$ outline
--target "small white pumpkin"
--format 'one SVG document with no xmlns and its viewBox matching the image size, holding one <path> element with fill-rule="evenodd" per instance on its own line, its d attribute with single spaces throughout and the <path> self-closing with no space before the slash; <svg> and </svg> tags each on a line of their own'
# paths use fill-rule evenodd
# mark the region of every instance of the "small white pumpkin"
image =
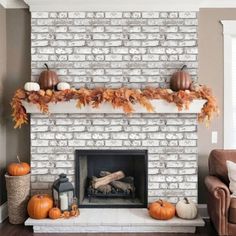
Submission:
<svg viewBox="0 0 236 236">
<path fill-rule="evenodd" d="M 200 84 L 196 82 L 192 82 L 190 86 L 190 90 L 192 91 L 196 91 L 197 92 L 201 89 L 201 85 Z"/>
<path fill-rule="evenodd" d="M 57 85 L 57 89 L 61 91 L 63 90 L 70 89 L 70 84 L 66 82 L 59 82 Z"/>
<path fill-rule="evenodd" d="M 40 87 L 38 83 L 34 82 L 26 82 L 24 86 L 24 89 L 27 91 L 39 91 L 40 89 Z"/>
<path fill-rule="evenodd" d="M 176 205 L 176 212 L 179 217 L 185 219 L 192 219 L 196 218 L 198 211 L 195 203 L 190 200 L 186 199 L 188 198 L 183 198 L 185 199 L 179 201 Z"/>
</svg>

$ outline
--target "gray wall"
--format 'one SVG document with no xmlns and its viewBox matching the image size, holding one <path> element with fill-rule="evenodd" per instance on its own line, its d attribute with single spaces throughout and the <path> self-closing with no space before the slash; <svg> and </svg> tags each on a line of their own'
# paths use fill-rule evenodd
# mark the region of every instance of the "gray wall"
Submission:
<svg viewBox="0 0 236 236">
<path fill-rule="evenodd" d="M 30 50 L 31 43 L 30 40 L 30 14 L 28 10 L 24 9 L 16 10 L 12 9 L 6 11 L 7 31 L 7 79 L 5 85 L 4 84 L 5 95 L 4 99 L 6 111 L 5 111 L 7 123 L 6 145 L 7 155 L 6 162 L 8 163 L 11 161 L 15 160 L 16 155 L 19 155 L 23 161 L 29 161 L 29 126 L 25 126 L 20 129 L 13 129 L 13 124 L 10 116 L 11 110 L 9 103 L 16 89 L 22 87 L 26 81 L 30 81 L 30 77 L 31 73 L 30 68 L 30 59 L 31 61 Z"/>
<path fill-rule="evenodd" d="M 6 11 L 0 4 L 0 151 L 0 200 L 0 204 L 5 201 L 5 195 L 4 180 L 3 176 L 6 163 L 6 127 L 5 120 L 3 117 L 3 112 L 4 114 L 3 107 L 3 95 L 4 87 L 3 87 L 6 77 L 6 25 Z"/>
<path fill-rule="evenodd" d="M 223 87 L 224 73 L 223 62 L 224 64 L 223 55 L 223 27 L 219 20 L 236 20 L 236 9 L 201 9 L 199 15 L 199 79 L 200 83 L 204 83 L 211 87 L 215 95 L 216 95 L 220 110 L 220 115 L 212 121 L 211 125 L 208 129 L 203 125 L 199 125 L 199 195 L 200 204 L 205 202 L 205 194 L 204 179 L 208 172 L 208 156 L 211 150 L 217 148 L 223 148 Z M 218 131 L 218 144 L 212 144 L 211 142 L 211 131 Z"/>
<path fill-rule="evenodd" d="M 30 157 L 29 151 L 29 126 L 26 126 L 21 129 L 15 130 L 12 123 L 11 114 L 10 102 L 15 90 L 18 88 L 23 86 L 25 82 L 30 80 L 30 59 L 31 61 L 30 52 L 30 14 L 28 10 L 24 9 L 8 9 L 6 10 L 0 7 L 0 56 L 1 60 L 0 75 L 0 90 L 1 108 L 0 139 L 0 166 L 1 170 L 5 168 L 8 163 L 16 160 L 16 155 L 19 155 L 23 161 L 29 161 Z M 4 180 L 3 174 L 0 179 L 0 183 Z M 5 201 L 5 196 L 4 196 L 0 202 L 1 203 Z M 1 188 L 1 194 L 5 193 L 5 190 Z"/>
</svg>

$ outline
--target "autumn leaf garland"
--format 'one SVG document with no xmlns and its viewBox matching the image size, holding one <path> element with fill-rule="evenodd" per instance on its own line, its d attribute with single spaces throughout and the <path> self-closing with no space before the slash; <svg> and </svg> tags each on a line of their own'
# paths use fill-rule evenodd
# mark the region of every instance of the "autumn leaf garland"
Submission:
<svg viewBox="0 0 236 236">
<path fill-rule="evenodd" d="M 200 86 L 196 91 L 182 91 L 174 92 L 169 89 L 156 88 L 148 87 L 143 90 L 126 88 L 126 87 L 117 89 L 105 88 L 97 88 L 93 89 L 81 88 L 77 90 L 75 89 L 70 89 L 62 91 L 42 90 L 35 92 L 33 91 L 29 92 L 19 88 L 12 99 L 11 105 L 12 107 L 12 116 L 15 123 L 15 128 L 19 128 L 28 122 L 26 111 L 22 103 L 23 100 L 36 105 L 42 113 L 49 114 L 48 105 L 50 102 L 55 103 L 63 101 L 68 101 L 72 99 L 78 100 L 76 106 L 78 109 L 86 105 L 90 105 L 94 108 L 98 108 L 101 103 L 108 102 L 115 108 L 122 108 L 125 114 L 131 114 L 134 110 L 133 105 L 137 103 L 146 108 L 149 113 L 155 111 L 150 102 L 153 99 L 163 99 L 170 103 L 175 103 L 179 110 L 188 109 L 191 102 L 195 99 L 206 99 L 207 101 L 204 105 L 199 116 L 199 121 L 205 121 L 208 123 L 211 119 L 214 113 L 218 113 L 218 108 L 215 97 L 213 95 L 210 89 L 205 86 Z"/>
</svg>

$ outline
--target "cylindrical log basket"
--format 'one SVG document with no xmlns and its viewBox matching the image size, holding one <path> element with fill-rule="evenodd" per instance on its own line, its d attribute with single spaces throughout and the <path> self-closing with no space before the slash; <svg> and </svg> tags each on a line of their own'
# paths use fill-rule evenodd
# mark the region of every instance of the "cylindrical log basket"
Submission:
<svg viewBox="0 0 236 236">
<path fill-rule="evenodd" d="M 27 206 L 30 196 L 30 174 L 25 175 L 21 176 L 10 176 L 7 174 L 5 175 L 7 191 L 8 208 L 9 222 L 12 224 L 22 224 L 27 218 Z"/>
</svg>

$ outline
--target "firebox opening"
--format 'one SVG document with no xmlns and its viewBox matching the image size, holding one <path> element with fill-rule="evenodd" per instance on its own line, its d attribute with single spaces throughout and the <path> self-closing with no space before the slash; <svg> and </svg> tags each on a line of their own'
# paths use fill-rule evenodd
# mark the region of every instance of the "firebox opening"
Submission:
<svg viewBox="0 0 236 236">
<path fill-rule="evenodd" d="M 75 172 L 76 176 L 76 184 L 75 188 L 78 201 L 80 207 L 105 207 L 130 208 L 134 207 L 145 208 L 147 207 L 147 150 L 76 150 L 76 168 Z"/>
</svg>

